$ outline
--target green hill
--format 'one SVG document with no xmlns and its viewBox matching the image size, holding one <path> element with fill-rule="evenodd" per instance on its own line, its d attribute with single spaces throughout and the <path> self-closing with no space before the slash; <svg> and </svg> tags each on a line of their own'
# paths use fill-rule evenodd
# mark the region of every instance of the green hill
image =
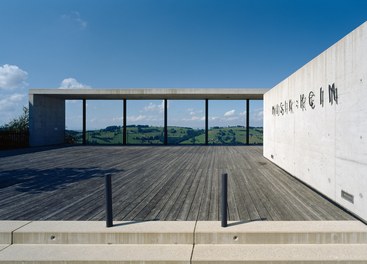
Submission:
<svg viewBox="0 0 367 264">
<path fill-rule="evenodd" d="M 163 144 L 164 140 L 164 134 L 163 127 L 159 127 L 144 125 L 131 125 L 127 127 L 127 144 Z M 236 126 L 234 127 L 214 127 L 209 129 L 208 138 L 209 144 L 246 144 L 246 127 Z M 167 128 L 168 132 L 168 143 L 172 145 L 183 144 L 205 144 L 205 129 L 196 129 L 185 127 L 170 126 Z M 90 144 L 113 144 L 115 145 L 122 144 L 122 126 L 109 126 L 104 129 L 87 131 L 86 135 L 87 143 Z M 250 127 L 250 144 L 263 144 L 263 127 Z M 82 132 L 67 130 L 66 133 L 66 142 L 73 144 L 82 144 Z"/>
</svg>

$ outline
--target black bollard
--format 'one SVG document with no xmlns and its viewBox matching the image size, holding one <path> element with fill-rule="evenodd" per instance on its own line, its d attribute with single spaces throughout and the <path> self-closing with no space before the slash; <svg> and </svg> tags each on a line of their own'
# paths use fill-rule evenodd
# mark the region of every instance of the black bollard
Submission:
<svg viewBox="0 0 367 264">
<path fill-rule="evenodd" d="M 221 201 L 221 226 L 223 227 L 227 227 L 227 196 L 228 190 L 227 192 L 228 182 L 228 177 L 227 173 L 223 173 L 222 176 Z"/>
<path fill-rule="evenodd" d="M 106 227 L 112 227 L 113 225 L 113 221 L 112 202 L 112 189 L 111 178 L 111 174 L 106 174 L 105 177 L 105 187 L 106 205 Z"/>
</svg>

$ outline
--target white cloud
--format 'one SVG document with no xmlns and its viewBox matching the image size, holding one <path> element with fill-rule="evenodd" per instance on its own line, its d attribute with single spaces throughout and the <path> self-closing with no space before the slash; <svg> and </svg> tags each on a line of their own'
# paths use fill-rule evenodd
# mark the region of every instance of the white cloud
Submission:
<svg viewBox="0 0 367 264">
<path fill-rule="evenodd" d="M 203 111 L 201 110 L 196 110 L 193 108 L 188 108 L 187 110 L 191 116 L 199 115 L 203 113 Z"/>
<path fill-rule="evenodd" d="M 77 11 L 71 11 L 70 13 L 62 15 L 62 19 L 71 21 L 72 22 L 76 24 L 82 30 L 86 28 L 88 24 L 83 18 L 82 20 L 80 13 Z"/>
<path fill-rule="evenodd" d="M 4 96 L 6 97 L 0 100 L 0 111 L 10 111 L 15 110 L 22 102 L 24 98 L 25 100 L 26 95 L 25 94 L 21 94 L 18 93 L 7 96 Z"/>
<path fill-rule="evenodd" d="M 0 94 L 0 125 L 6 124 L 14 118 L 18 116 L 22 113 L 23 106 L 27 106 L 27 97 L 25 93 L 23 94 L 19 93 L 15 93 L 15 94 L 6 95 L 4 94 Z"/>
<path fill-rule="evenodd" d="M 22 88 L 26 86 L 28 84 L 24 81 L 28 78 L 28 73 L 25 71 L 19 68 L 18 66 L 14 65 L 4 64 L 6 65 L 0 66 L 0 89 L 11 90 L 18 88 Z"/>
<path fill-rule="evenodd" d="M 205 116 L 192 116 L 189 118 L 183 118 L 182 121 L 205 121 Z"/>
<path fill-rule="evenodd" d="M 263 126 L 263 109 L 253 109 L 255 110 L 251 112 L 251 116 L 250 119 L 251 125 L 256 126 Z"/>
<path fill-rule="evenodd" d="M 61 83 L 59 89 L 91 89 L 91 87 L 87 85 L 83 84 L 79 82 L 74 78 L 65 78 Z"/>
<path fill-rule="evenodd" d="M 144 107 L 144 111 L 153 112 L 153 111 L 157 111 L 161 113 L 163 112 L 164 108 L 164 101 L 162 100 L 161 104 L 155 104 L 151 102 L 149 103 L 150 104 Z"/>
<path fill-rule="evenodd" d="M 192 115 L 191 120 L 197 121 L 195 120 L 199 120 L 204 121 L 205 120 L 205 116 L 200 116 L 202 117 L 198 116 L 193 116 Z"/>
<path fill-rule="evenodd" d="M 226 117 L 222 120 L 226 121 L 230 121 L 239 120 L 239 117 L 237 116 L 228 116 L 230 117 Z"/>
<path fill-rule="evenodd" d="M 233 109 L 224 113 L 224 116 L 227 117 L 235 115 L 236 110 Z"/>
<path fill-rule="evenodd" d="M 129 116 L 127 117 L 127 121 L 131 122 L 144 121 L 145 121 L 147 117 L 144 115 L 139 115 L 137 116 Z"/>
</svg>

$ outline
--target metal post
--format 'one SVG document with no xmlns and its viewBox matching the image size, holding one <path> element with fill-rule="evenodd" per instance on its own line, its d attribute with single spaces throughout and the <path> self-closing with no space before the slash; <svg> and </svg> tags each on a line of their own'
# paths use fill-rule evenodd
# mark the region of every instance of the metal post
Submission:
<svg viewBox="0 0 367 264">
<path fill-rule="evenodd" d="M 83 145 L 86 145 L 86 99 L 83 99 L 83 121 L 82 119 L 83 125 L 82 140 Z"/>
<path fill-rule="evenodd" d="M 123 145 L 126 145 L 127 143 L 127 100 L 125 99 L 123 99 Z"/>
<path fill-rule="evenodd" d="M 111 178 L 111 174 L 106 174 L 105 177 L 105 188 L 106 206 L 106 227 L 112 227 L 113 225 L 113 221 L 112 202 L 112 189 Z"/>
<path fill-rule="evenodd" d="M 208 145 L 208 131 L 209 133 L 208 128 L 208 99 L 205 99 L 205 145 Z"/>
<path fill-rule="evenodd" d="M 249 137 L 250 139 L 249 133 L 250 129 L 249 131 L 250 123 L 250 101 L 248 98 L 246 101 L 246 142 L 248 146 L 250 144 Z"/>
<path fill-rule="evenodd" d="M 164 99 L 164 145 L 168 145 L 168 136 L 167 121 L 167 99 Z"/>
<path fill-rule="evenodd" d="M 222 175 L 222 188 L 221 203 L 221 226 L 223 227 L 227 227 L 227 196 L 228 190 L 227 192 L 228 182 L 228 175 L 229 174 L 225 173 L 223 174 Z"/>
</svg>

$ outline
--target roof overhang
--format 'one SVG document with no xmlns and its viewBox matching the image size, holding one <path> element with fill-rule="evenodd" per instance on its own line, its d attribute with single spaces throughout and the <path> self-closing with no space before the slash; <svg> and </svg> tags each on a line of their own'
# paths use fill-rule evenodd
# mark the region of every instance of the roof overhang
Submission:
<svg viewBox="0 0 367 264">
<path fill-rule="evenodd" d="M 177 88 L 173 89 L 169 88 L 153 88 L 149 89 L 143 88 L 145 89 L 30 89 L 29 92 L 30 95 L 46 96 L 68 100 L 86 99 L 101 100 L 127 99 L 140 100 L 166 99 L 187 100 L 202 100 L 206 99 L 217 100 L 238 100 L 249 99 L 262 100 L 265 93 L 271 89 L 257 88 L 238 88 L 234 89 L 230 88 Z"/>
</svg>

